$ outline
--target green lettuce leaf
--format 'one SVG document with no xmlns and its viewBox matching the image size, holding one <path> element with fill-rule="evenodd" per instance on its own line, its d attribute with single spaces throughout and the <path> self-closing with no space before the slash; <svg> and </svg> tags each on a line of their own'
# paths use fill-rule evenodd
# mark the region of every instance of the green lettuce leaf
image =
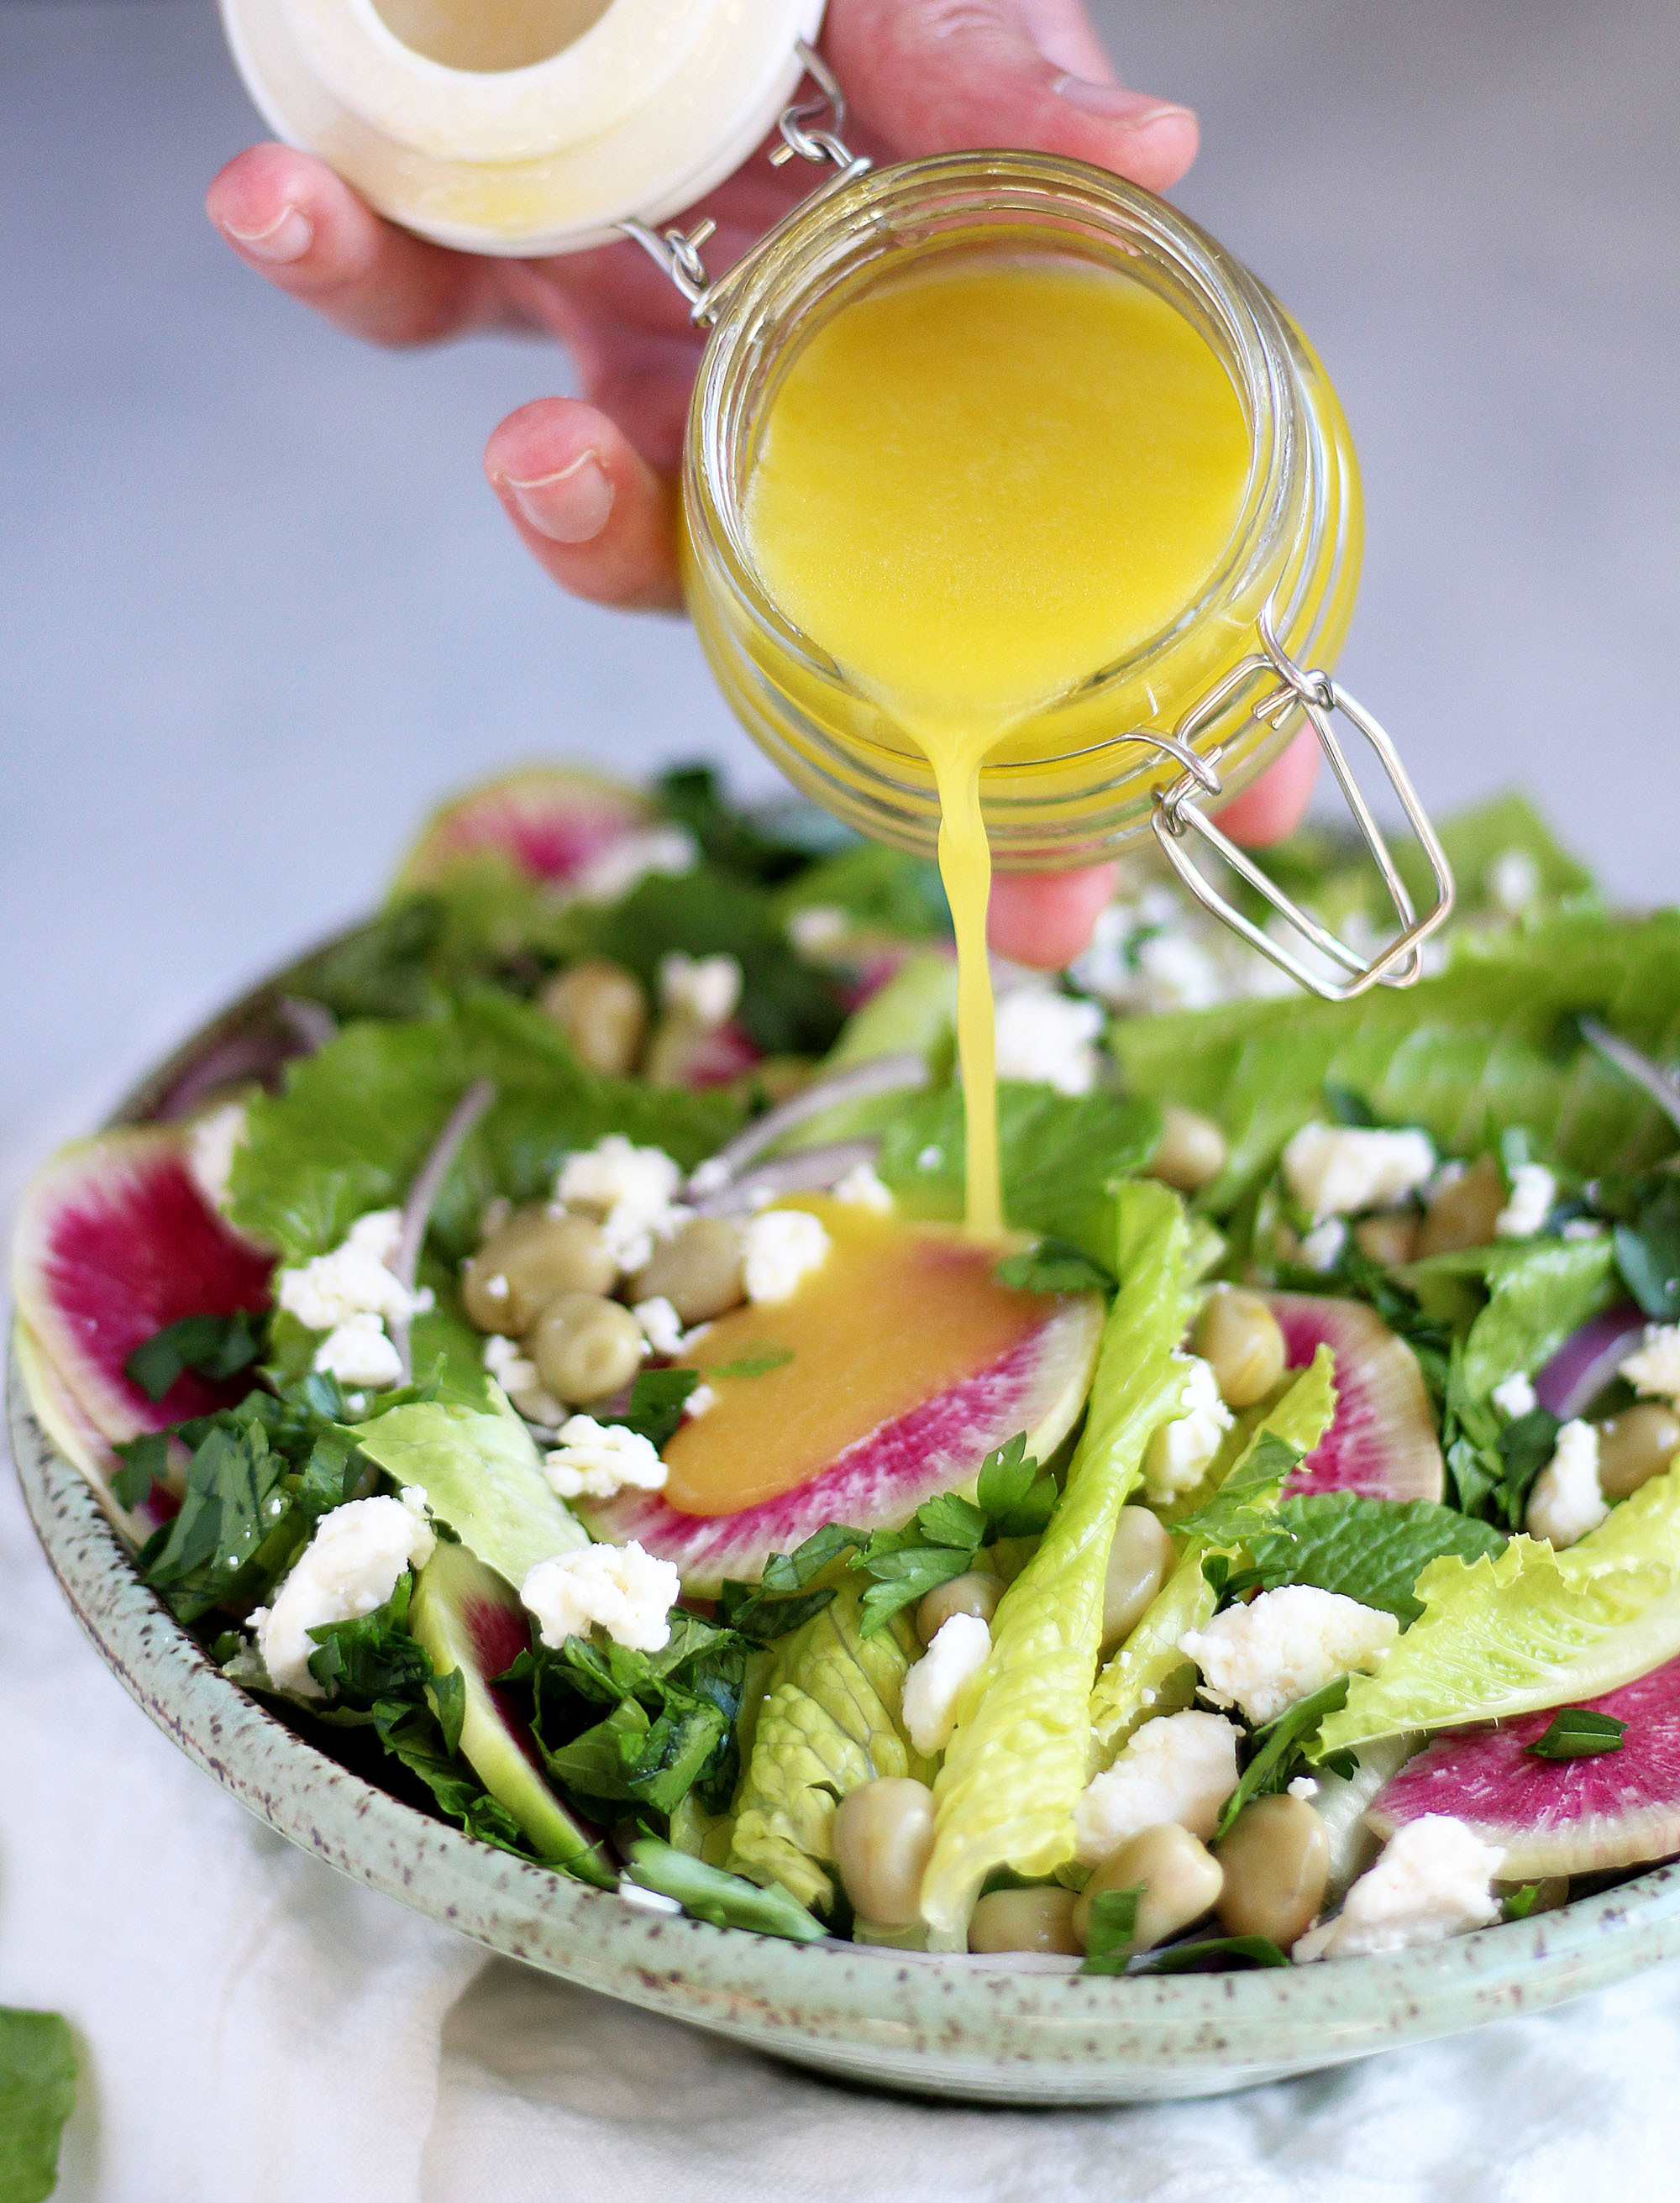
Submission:
<svg viewBox="0 0 1680 2203">
<path fill-rule="evenodd" d="M 949 1076 L 955 1052 L 955 965 L 950 955 L 928 950 L 909 955 L 890 980 L 852 1015 L 822 1064 L 823 1074 L 832 1074 L 900 1053 L 917 1053 L 927 1060 L 932 1075 L 942 1081 Z M 783 1144 L 791 1150 L 879 1132 L 891 1125 L 904 1106 L 904 1095 L 893 1093 L 839 1103 L 797 1125 Z"/>
<path fill-rule="evenodd" d="M 1309 1368 L 1293 1379 L 1281 1396 L 1256 1419 L 1251 1415 L 1239 1420 L 1231 1438 L 1241 1446 L 1228 1469 L 1214 1464 L 1220 1480 L 1211 1497 L 1173 1524 L 1176 1534 L 1198 1537 L 1206 1549 L 1242 1543 L 1267 1527 L 1275 1514 L 1284 1482 L 1328 1430 L 1335 1412 L 1333 1351 L 1321 1344 Z"/>
<path fill-rule="evenodd" d="M 936 1787 L 936 1839 L 923 1888 L 923 1911 L 935 1936 L 951 1942 L 962 1934 L 986 1875 L 1003 1866 L 1030 1877 L 1049 1875 L 1074 1855 L 1073 1808 L 1089 1776 L 1091 1692 L 1100 1641 L 1104 1578 L 1119 1511 L 1139 1478 L 1149 1438 L 1180 1405 L 1186 1363 L 1174 1355 L 1190 1313 L 1186 1279 L 1188 1235 L 1182 1203 L 1165 1187 L 1142 1182 L 1122 1188 L 1118 1197 L 1117 1297 L 1103 1335 L 1085 1430 L 1068 1471 L 1065 1490 L 1037 1550 L 1006 1592 L 993 1621 L 991 1652 L 958 1699 L 956 1728 Z"/>
<path fill-rule="evenodd" d="M 1319 1756 L 1398 1733 L 1497 1719 L 1600 1696 L 1680 1654 L 1680 1468 L 1647 1482 L 1578 1544 L 1561 1552 L 1525 1536 L 1513 1537 L 1500 1553 L 1470 1561 L 1446 1556 L 1428 1565 L 1413 1586 L 1423 1611 L 1371 1675 L 1355 1675 L 1345 1709 L 1326 1720 Z"/>
<path fill-rule="evenodd" d="M 1113 1199 L 1117 1185 L 1146 1165 L 1159 1136 L 1159 1113 L 1151 1103 L 1131 1101 L 1105 1090 L 1073 1099 L 1042 1085 L 1002 1083 L 998 1089 L 998 1131 L 1005 1212 L 1010 1226 L 1067 1241 L 1106 1267 L 1113 1267 Z M 961 1093 L 955 1086 L 898 1104 L 883 1140 L 877 1169 L 908 1215 L 944 1219 L 963 1214 L 966 1143 Z"/>
<path fill-rule="evenodd" d="M 1088 1710 L 1099 1769 L 1109 1765 L 1145 1720 L 1185 1710 L 1193 1703 L 1198 1676 L 1194 1665 L 1178 1648 L 1185 1633 L 1203 1627 L 1216 1609 L 1217 1594 L 1202 1567 L 1206 1549 L 1198 1539 L 1178 1563 L 1127 1639 L 1098 1674 L 1091 1693 Z"/>
<path fill-rule="evenodd" d="M 1450 1324 L 1462 1318 L 1465 1296 L 1486 1295 L 1486 1303 L 1473 1318 L 1464 1338 L 1459 1379 L 1464 1393 L 1476 1401 L 1487 1400 L 1495 1385 L 1514 1372 L 1534 1373 L 1585 1321 L 1624 1296 L 1616 1270 L 1613 1244 L 1608 1236 L 1587 1241 L 1535 1240 L 1439 1256 L 1411 1265 L 1400 1273 L 1404 1284 L 1417 1294 L 1425 1311 Z"/>
<path fill-rule="evenodd" d="M 729 1867 L 754 1882 L 779 1885 L 804 1905 L 827 1913 L 835 1902 L 830 1833 L 837 1802 L 863 1782 L 885 1776 L 926 1776 L 928 1769 L 908 1745 L 899 1724 L 904 1678 L 921 1649 L 904 1616 L 898 1616 L 866 1639 L 861 1635 L 861 1588 L 843 1580 L 829 1603 L 783 1645 L 769 1673 L 736 1807 L 736 1822 Z"/>
<path fill-rule="evenodd" d="M 949 912 L 936 864 L 882 843 L 860 842 L 811 864 L 778 893 L 778 907 L 785 917 L 811 907 L 841 908 L 859 925 L 909 940 L 950 933 Z"/>
<path fill-rule="evenodd" d="M 433 1513 L 448 1524 L 475 1554 L 518 1592 L 530 1568 L 542 1559 L 588 1544 L 588 1535 L 546 1481 L 536 1445 L 523 1421 L 504 1403 L 497 1413 L 476 1413 L 463 1406 L 437 1402 L 395 1408 L 353 1429 L 359 1450 L 400 1485 L 419 1485 Z"/>
<path fill-rule="evenodd" d="M 1334 1491 L 1287 1499 L 1278 1508 L 1273 1526 L 1249 1540 L 1250 1562 L 1260 1588 L 1269 1591 L 1285 1585 L 1310 1585 L 1393 1613 L 1407 1625 L 1423 1611 L 1411 1588 L 1426 1565 L 1446 1554 L 1468 1561 L 1498 1552 L 1506 1542 L 1498 1531 L 1451 1508 L 1421 1500 L 1402 1503 Z"/>
<path fill-rule="evenodd" d="M 1269 1000 L 1115 1022 L 1110 1041 L 1133 1092 L 1199 1109 L 1216 1118 L 1232 1140 L 1231 1157 L 1211 1202 L 1222 1214 L 1269 1172 L 1281 1145 L 1298 1125 L 1321 1111 L 1326 1083 L 1363 1095 L 1382 1122 L 1423 1124 L 1449 1151 L 1476 1149 L 1493 1127 L 1542 1126 L 1564 1166 L 1587 1174 L 1638 1167 L 1673 1151 L 1675 1132 L 1646 1097 L 1580 1042 L 1572 1019 L 1587 1011 L 1659 1060 L 1680 1054 L 1680 913 L 1629 919 L 1571 911 L 1523 929 L 1467 938 L 1448 970 L 1405 991 L 1377 989 L 1347 1004 Z"/>
<path fill-rule="evenodd" d="M 0 2007 L 0 2198 L 6 2203 L 44 2203 L 56 2186 L 61 2132 L 74 2103 L 77 2063 L 72 2032 L 64 2018 L 56 2013 Z"/>
<path fill-rule="evenodd" d="M 231 1214 L 238 1227 L 295 1264 L 337 1245 L 363 1213 L 401 1203 L 455 1103 L 475 1078 L 492 1079 L 498 1101 L 467 1140 L 433 1213 L 429 1242 L 449 1261 L 472 1251 L 483 1206 L 497 1193 L 521 1202 L 546 1195 L 564 1155 L 612 1131 L 665 1149 L 688 1168 L 712 1152 L 739 1125 L 739 1108 L 728 1099 L 598 1077 L 580 1065 L 556 1025 L 528 1004 L 485 989 L 463 996 L 447 1013 L 406 1022 L 352 1024 L 313 1056 L 290 1067 L 282 1093 L 253 1099 L 230 1179 Z"/>
</svg>

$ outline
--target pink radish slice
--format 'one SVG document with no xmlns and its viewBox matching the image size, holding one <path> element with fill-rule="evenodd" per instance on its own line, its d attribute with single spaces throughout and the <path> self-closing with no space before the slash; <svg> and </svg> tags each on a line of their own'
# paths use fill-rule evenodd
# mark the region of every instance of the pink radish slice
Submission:
<svg viewBox="0 0 1680 2203">
<path fill-rule="evenodd" d="M 441 809 L 429 823 L 398 873 L 399 886 L 424 886 L 445 876 L 453 862 L 487 852 L 501 853 L 541 883 L 564 884 L 624 837 L 650 824 L 652 805 L 637 791 L 588 773 L 557 767 L 532 767 L 486 784 Z"/>
<path fill-rule="evenodd" d="M 101 1438 L 111 1444 L 233 1403 L 251 1389 L 245 1373 L 219 1385 L 187 1373 L 156 1403 L 123 1373 L 126 1358 L 156 1332 L 184 1316 L 266 1308 L 273 1257 L 235 1232 L 206 1201 L 187 1166 L 186 1134 L 175 1128 L 150 1127 L 105 1135 L 66 1149 L 38 1172 L 25 1196 L 15 1240 L 14 1285 L 17 1306 L 72 1402 Z"/>
<path fill-rule="evenodd" d="M 1680 1658 L 1582 1704 L 1629 1724 L 1619 1750 L 1575 1759 L 1549 1760 L 1530 1756 L 1526 1748 L 1546 1733 L 1556 1709 L 1440 1736 L 1383 1786 L 1366 1816 L 1367 1824 L 1382 1836 L 1429 1813 L 1458 1817 L 1505 1853 L 1500 1878 L 1511 1881 L 1602 1871 L 1659 1859 L 1680 1852 Z"/>
<path fill-rule="evenodd" d="M 621 1544 L 635 1539 L 647 1550 L 677 1564 L 689 1593 L 713 1593 L 725 1578 L 755 1581 L 771 1552 L 791 1550 L 819 1527 L 837 1521 L 863 1529 L 898 1527 L 936 1493 L 970 1487 L 985 1456 L 1020 1431 L 1027 1432 L 1027 1451 L 1045 1461 L 1070 1428 L 1088 1387 L 1102 1321 L 1101 1302 L 1084 1296 L 1062 1304 L 1033 1332 L 998 1360 L 847 1446 L 828 1467 L 793 1491 L 732 1514 L 706 1517 L 678 1512 L 657 1494 L 627 1491 L 604 1503 L 575 1502 L 595 1536 Z"/>
<path fill-rule="evenodd" d="M 731 1083 L 762 1060 L 761 1052 L 739 1020 L 731 1019 L 723 1025 L 697 1031 L 684 1041 L 673 1062 L 667 1062 L 663 1083 L 679 1084 L 691 1090 L 702 1091 Z"/>
<path fill-rule="evenodd" d="M 1565 1421 L 1578 1417 L 1618 1373 L 1620 1364 L 1633 1350 L 1643 1329 L 1646 1319 L 1631 1302 L 1600 1314 L 1577 1328 L 1535 1375 L 1533 1386 L 1538 1404 Z"/>
<path fill-rule="evenodd" d="M 119 1459 L 82 1411 L 26 1322 L 20 1318 L 14 1327 L 14 1346 L 18 1368 L 32 1413 L 53 1445 L 86 1479 L 107 1515 L 130 1544 L 137 1547 L 177 1510 L 178 1502 L 169 1491 L 155 1487 L 137 1509 L 127 1509 L 117 1501 L 111 1481 L 120 1469 Z"/>
<path fill-rule="evenodd" d="M 1288 1367 L 1305 1368 L 1322 1344 L 1334 1351 L 1337 1408 L 1330 1429 L 1288 1481 L 1287 1496 L 1346 1490 L 1376 1499 L 1441 1501 L 1446 1474 L 1429 1394 L 1415 1354 L 1364 1302 L 1287 1292 L 1265 1296 L 1284 1333 Z"/>
</svg>

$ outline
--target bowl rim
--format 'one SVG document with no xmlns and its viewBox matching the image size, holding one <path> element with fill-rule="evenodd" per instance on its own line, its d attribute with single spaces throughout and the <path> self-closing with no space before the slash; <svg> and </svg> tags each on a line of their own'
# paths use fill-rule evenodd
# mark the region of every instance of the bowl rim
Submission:
<svg viewBox="0 0 1680 2203">
<path fill-rule="evenodd" d="M 1680 1863 L 1662 1865 L 1552 1912 L 1408 1951 L 1285 1970 L 1110 1978 L 929 1958 L 831 1940 L 805 1946 L 673 1915 L 482 1845 L 345 1767 L 224 1676 L 144 1583 L 91 1486 L 36 1419 L 13 1347 L 6 1385 L 14 1459 L 29 1515 L 56 1581 L 95 1650 L 145 1711 L 200 1768 L 275 1832 L 343 1872 L 500 1953 L 648 2010 L 691 2023 L 797 2063 L 925 2094 L 1033 2105 L 1097 2104 L 1217 2093 L 1454 2033 L 1497 2016 L 1559 2005 L 1680 1952 Z M 205 1050 L 272 1013 L 299 966 L 294 959 L 215 1016 L 130 1090 L 107 1121 L 112 1128 L 140 1121 Z"/>
</svg>

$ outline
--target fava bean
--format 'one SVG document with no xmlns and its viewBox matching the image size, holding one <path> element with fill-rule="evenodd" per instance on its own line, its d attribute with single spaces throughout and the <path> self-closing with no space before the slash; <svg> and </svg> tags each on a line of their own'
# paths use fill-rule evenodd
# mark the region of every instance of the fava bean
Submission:
<svg viewBox="0 0 1680 2203">
<path fill-rule="evenodd" d="M 1486 1246 L 1494 1241 L 1495 1221 L 1506 1202 L 1505 1179 L 1494 1157 L 1484 1155 L 1458 1176 L 1442 1186 L 1429 1202 L 1416 1243 L 1417 1260 Z"/>
<path fill-rule="evenodd" d="M 1255 1798 L 1239 1815 L 1216 1855 L 1225 1877 L 1217 1907 L 1221 1923 L 1229 1934 L 1264 1936 L 1286 1951 L 1310 1926 L 1323 1901 L 1330 1863 L 1329 1840 L 1324 1820 L 1307 1800 L 1281 1793 Z"/>
<path fill-rule="evenodd" d="M 1599 1424 L 1599 1481 L 1606 1497 L 1615 1501 L 1625 1498 L 1671 1465 L 1680 1450 L 1680 1420 L 1668 1406 L 1644 1401 Z"/>
<path fill-rule="evenodd" d="M 1257 1294 L 1222 1287 L 1213 1292 L 1204 1308 L 1195 1335 L 1195 1351 L 1210 1365 L 1222 1399 L 1232 1408 L 1247 1408 L 1264 1398 L 1278 1381 L 1286 1364 L 1287 1350 L 1281 1327 L 1266 1302 Z"/>
<path fill-rule="evenodd" d="M 1395 1267 L 1411 1261 L 1418 1235 L 1419 1220 L 1412 1210 L 1396 1210 L 1366 1218 L 1353 1226 L 1353 1237 L 1356 1246 L 1367 1259 L 1386 1267 Z"/>
<path fill-rule="evenodd" d="M 545 1388 L 565 1403 L 583 1407 L 612 1396 L 630 1382 L 642 1364 L 643 1342 L 641 1329 L 627 1308 L 611 1300 L 584 1293 L 565 1293 L 551 1302 L 540 1316 L 527 1344 Z"/>
<path fill-rule="evenodd" d="M 910 1927 L 919 1919 L 921 1883 L 933 1845 L 934 1817 L 932 1791 L 923 1783 L 908 1777 L 884 1777 L 866 1782 L 848 1793 L 836 1809 L 830 1838 L 834 1862 L 854 1911 L 872 1924 L 890 1928 Z"/>
<path fill-rule="evenodd" d="M 1104 1580 L 1101 1655 L 1105 1659 L 1128 1637 L 1162 1585 L 1174 1561 L 1170 1537 L 1147 1507 L 1128 1506 L 1121 1509 Z"/>
<path fill-rule="evenodd" d="M 923 1644 L 929 1646 L 944 1621 L 957 1615 L 970 1615 L 991 1623 L 1005 1588 L 1000 1577 L 988 1570 L 970 1570 L 929 1590 L 916 1609 L 916 1628 Z"/>
<path fill-rule="evenodd" d="M 685 1325 L 710 1320 L 739 1304 L 745 1298 L 740 1231 L 736 1224 L 721 1217 L 701 1217 L 688 1224 L 671 1239 L 657 1245 L 649 1262 L 631 1279 L 629 1290 L 633 1302 L 660 1296 L 668 1300 Z"/>
<path fill-rule="evenodd" d="M 1103 1893 L 1141 1887 L 1133 1946 L 1140 1953 L 1183 1930 L 1212 1910 L 1220 1897 L 1224 1878 L 1221 1864 L 1190 1831 L 1174 1823 L 1159 1823 L 1138 1832 L 1099 1864 L 1081 1893 L 1072 1922 L 1082 1949 L 1085 1944 L 1092 1902 Z"/>
<path fill-rule="evenodd" d="M 529 1330 L 548 1302 L 564 1292 L 606 1293 L 617 1278 L 617 1267 L 597 1224 L 586 1218 L 555 1214 L 545 1207 L 535 1206 L 517 1212 L 494 1231 L 465 1267 L 461 1284 L 466 1314 L 479 1330 L 517 1337 Z"/>
<path fill-rule="evenodd" d="M 1193 1193 L 1218 1176 L 1227 1159 L 1227 1144 L 1222 1129 L 1211 1119 L 1195 1112 L 1168 1103 L 1162 1109 L 1162 1130 L 1149 1168 L 1149 1174 L 1182 1193 Z"/>
<path fill-rule="evenodd" d="M 591 1069 L 609 1076 L 625 1076 L 634 1069 L 646 1031 L 648 1012 L 642 986 L 632 973 L 609 961 L 591 960 L 576 964 L 554 977 L 539 998 L 539 1007 L 561 1027 L 580 1060 Z"/>
<path fill-rule="evenodd" d="M 990 1892 L 977 1902 L 969 1924 L 968 1946 L 971 1952 L 991 1953 L 1021 1951 L 1077 1955 L 1083 1947 L 1074 1929 L 1075 1893 L 1057 1885 Z"/>
</svg>

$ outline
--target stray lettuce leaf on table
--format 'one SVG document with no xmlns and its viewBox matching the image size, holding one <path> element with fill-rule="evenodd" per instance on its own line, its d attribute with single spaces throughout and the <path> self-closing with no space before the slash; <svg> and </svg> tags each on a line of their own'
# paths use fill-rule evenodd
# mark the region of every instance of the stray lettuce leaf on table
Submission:
<svg viewBox="0 0 1680 2203">
<path fill-rule="evenodd" d="M 69 2024 L 57 2013 L 0 2007 L 0 2203 L 45 2203 L 56 2185 L 61 2133 L 74 2104 L 78 2064 Z"/>
</svg>

